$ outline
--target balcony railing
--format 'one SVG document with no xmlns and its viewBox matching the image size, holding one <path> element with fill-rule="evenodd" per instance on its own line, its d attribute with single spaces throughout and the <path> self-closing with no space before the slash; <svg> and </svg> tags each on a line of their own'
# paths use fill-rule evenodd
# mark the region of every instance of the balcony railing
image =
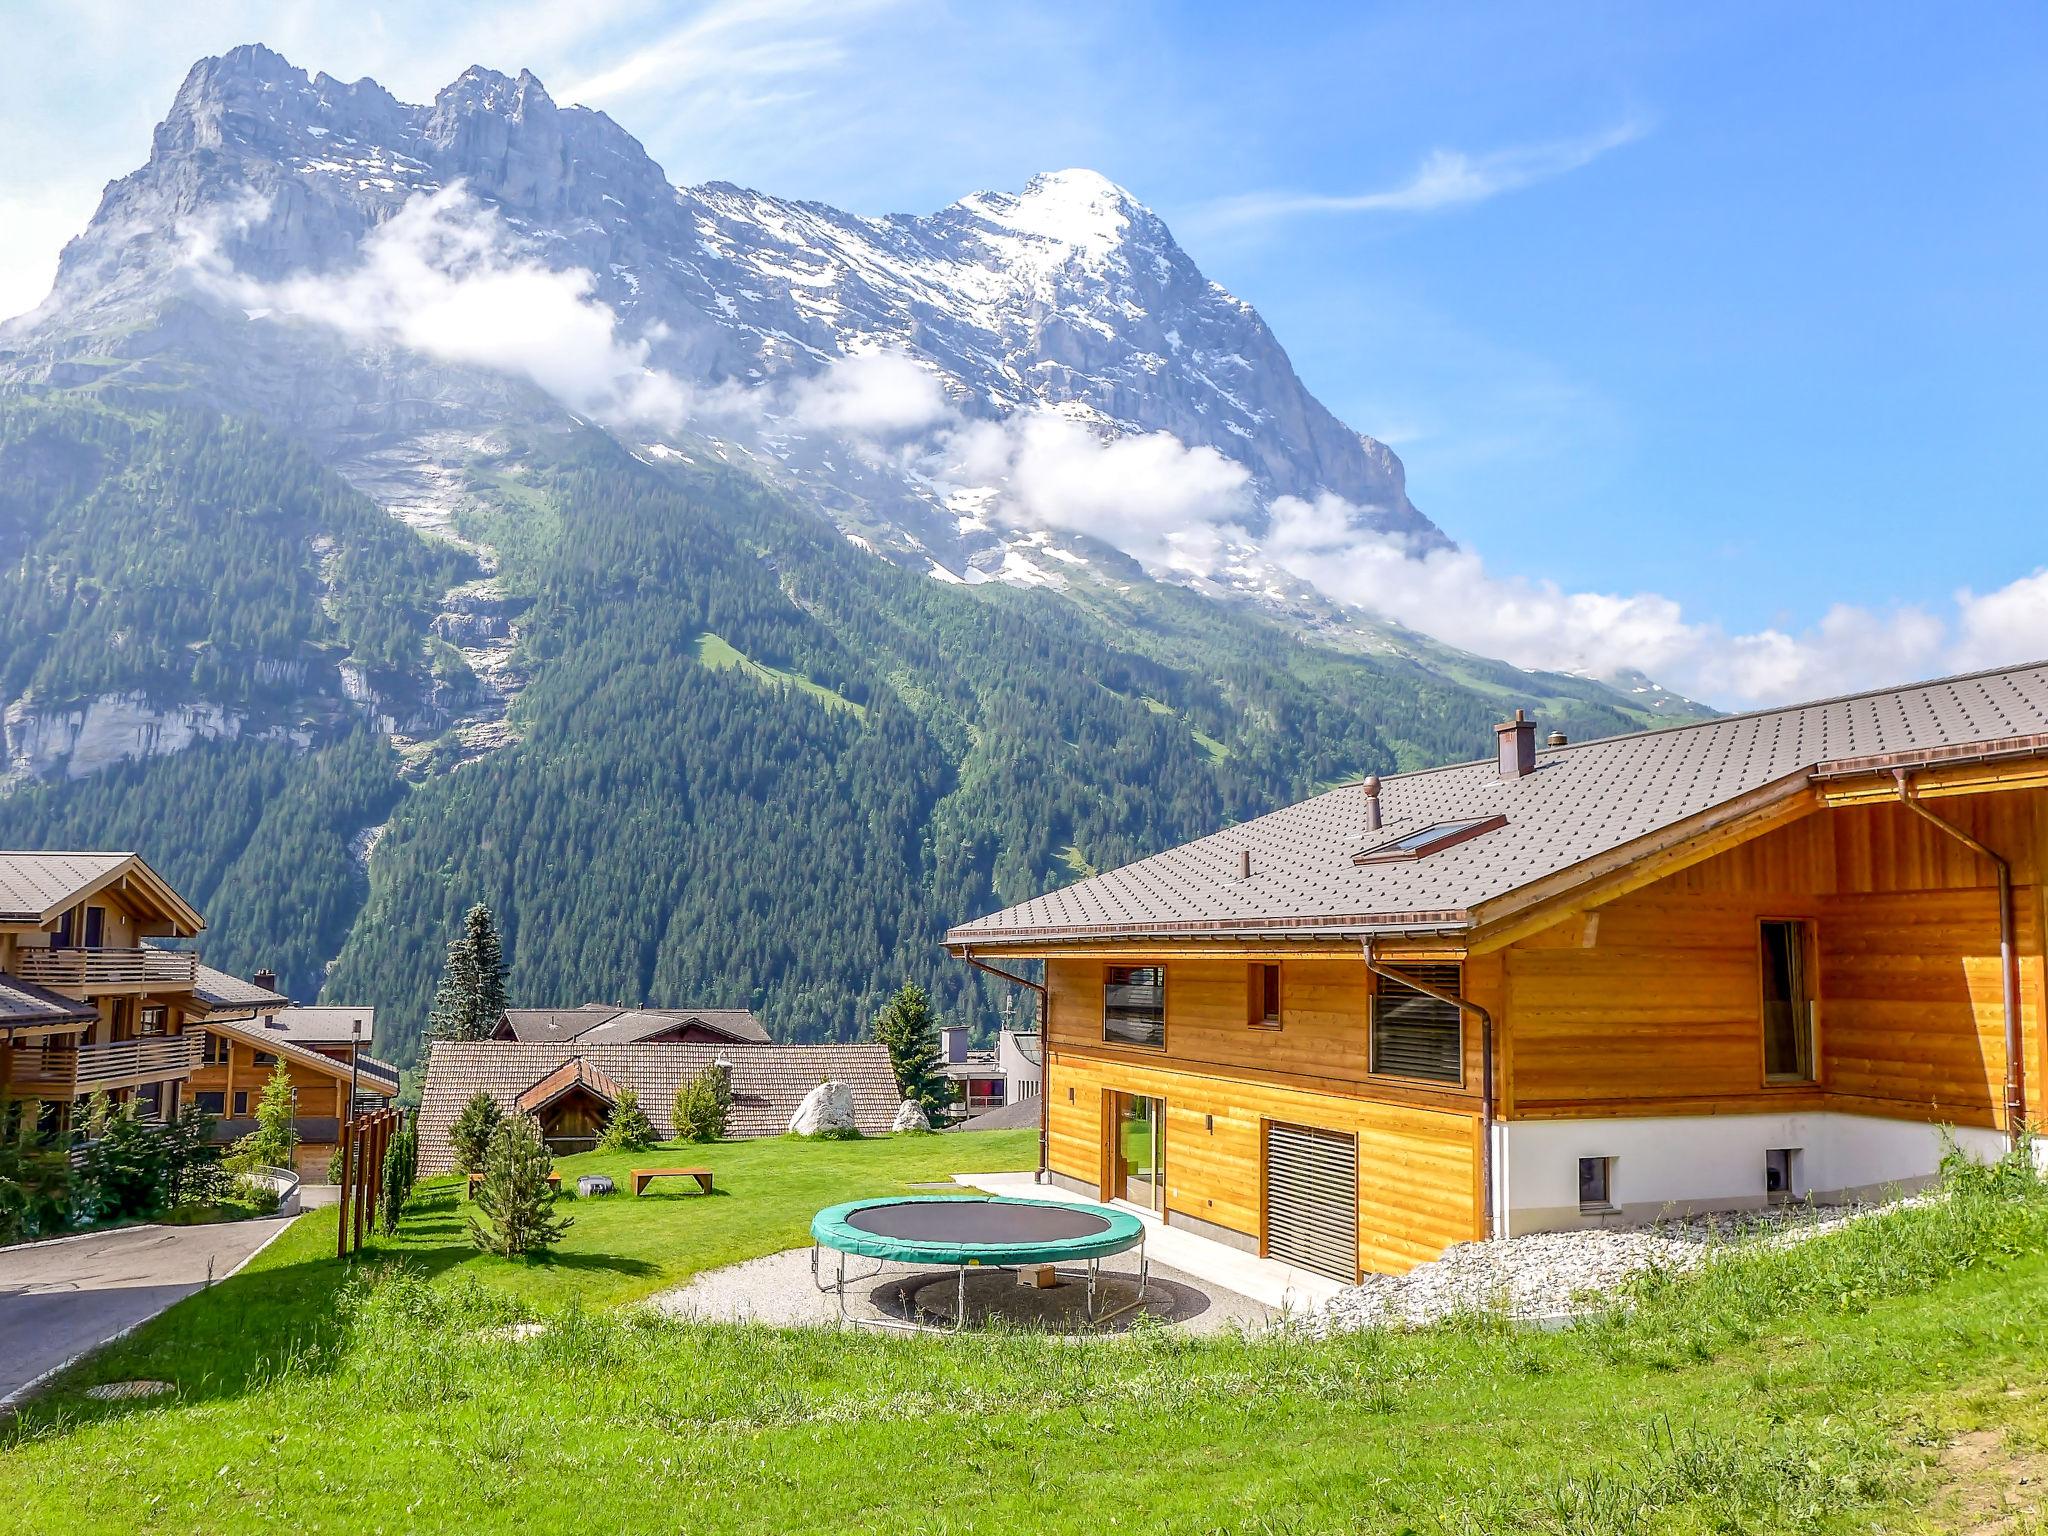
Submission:
<svg viewBox="0 0 2048 1536">
<path fill-rule="evenodd" d="M 124 1041 L 72 1047 L 58 1044 L 16 1048 L 13 1066 L 13 1085 L 20 1090 L 43 1090 L 51 1097 L 71 1097 L 100 1088 L 146 1083 L 187 1076 L 200 1063 L 206 1036 L 197 1030 L 189 1035 L 156 1036 Z"/>
<path fill-rule="evenodd" d="M 195 952 L 142 947 L 128 948 L 33 948 L 17 950 L 13 970 L 24 980 L 53 989 L 75 991 L 133 988 L 189 989 L 196 984 L 198 958 Z"/>
</svg>

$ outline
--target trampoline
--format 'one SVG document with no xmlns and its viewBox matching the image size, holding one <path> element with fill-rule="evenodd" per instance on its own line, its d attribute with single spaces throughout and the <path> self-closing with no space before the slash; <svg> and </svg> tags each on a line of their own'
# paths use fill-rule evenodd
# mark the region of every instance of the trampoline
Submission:
<svg viewBox="0 0 2048 1536">
<path fill-rule="evenodd" d="M 1015 1270 L 1060 1262 L 1086 1261 L 1085 1318 L 1093 1327 L 1143 1304 L 1149 1279 L 1144 1225 L 1135 1215 L 1094 1205 L 1009 1197 L 936 1195 L 891 1197 L 844 1203 L 821 1211 L 813 1219 L 812 1275 L 819 1290 L 834 1290 L 842 1319 L 856 1324 L 912 1331 L 959 1331 L 967 1318 L 966 1285 L 969 1269 Z M 891 1263 L 916 1266 L 950 1266 L 957 1270 L 955 1316 L 949 1329 L 935 1329 L 914 1320 L 858 1317 L 846 1310 L 845 1285 L 873 1278 Z M 1134 1249 L 1138 1250 L 1138 1291 L 1129 1303 L 1098 1313 L 1100 1259 Z M 827 1248 L 837 1252 L 836 1279 L 821 1276 L 820 1254 Z M 876 1261 L 864 1274 L 847 1275 L 849 1255 Z"/>
</svg>

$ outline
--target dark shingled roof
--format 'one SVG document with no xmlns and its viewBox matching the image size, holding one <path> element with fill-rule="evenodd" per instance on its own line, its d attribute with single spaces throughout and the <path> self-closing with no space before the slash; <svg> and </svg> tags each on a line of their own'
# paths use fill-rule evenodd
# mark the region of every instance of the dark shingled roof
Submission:
<svg viewBox="0 0 2048 1536">
<path fill-rule="evenodd" d="M 682 1025 L 695 1023 L 738 1044 L 767 1044 L 773 1039 L 749 1009 L 627 1008 L 602 1004 L 586 1004 L 574 1009 L 507 1009 L 501 1021 L 516 1040 L 525 1043 L 631 1043 Z"/>
<path fill-rule="evenodd" d="M 1353 784 L 957 927 L 945 937 L 951 947 L 1039 939 L 1303 930 L 1347 932 L 1464 926 L 1473 908 L 1738 798 L 1839 765 L 1880 759 L 1909 766 L 1977 754 L 2048 754 L 2048 662 L 1538 751 L 1536 772 L 1503 779 L 1494 759 L 1388 776 L 1381 782 L 1382 828 L 1366 832 L 1362 791 Z M 1369 845 L 1446 821 L 1499 815 L 1505 825 L 1416 860 L 1359 865 L 1354 858 Z M 1241 876 L 1244 853 L 1251 854 L 1251 878 Z"/>
<path fill-rule="evenodd" d="M 73 1022 L 91 1022 L 98 1018 L 97 1008 L 91 1003 L 71 999 L 5 973 L 0 973 L 0 1030 Z"/>
<path fill-rule="evenodd" d="M 729 1134 L 742 1138 L 781 1135 L 802 1098 L 824 1078 L 848 1083 L 853 1088 L 856 1120 L 864 1134 L 888 1133 L 900 1100 L 886 1050 L 878 1044 L 826 1045 L 757 1045 L 737 1050 L 717 1044 L 674 1043 L 612 1044 L 436 1041 L 432 1044 L 418 1116 L 421 1174 L 447 1172 L 453 1165 L 448 1133 L 466 1101 L 478 1091 L 487 1092 L 510 1114 L 523 1093 L 581 1056 L 620 1088 L 633 1089 L 662 1139 L 674 1137 L 672 1107 L 677 1088 L 724 1057 L 731 1063 L 734 1100 Z"/>
<path fill-rule="evenodd" d="M 201 964 L 197 968 L 196 997 L 208 1004 L 210 1013 L 229 1013 L 238 1015 L 285 1006 L 291 1000 L 281 994 L 226 972 Z"/>
</svg>

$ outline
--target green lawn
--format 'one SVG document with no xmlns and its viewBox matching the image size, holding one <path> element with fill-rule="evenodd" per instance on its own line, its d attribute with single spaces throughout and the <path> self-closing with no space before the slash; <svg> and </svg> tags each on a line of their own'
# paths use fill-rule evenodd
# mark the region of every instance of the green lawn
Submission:
<svg viewBox="0 0 2048 1536">
<path fill-rule="evenodd" d="M 607 1305 L 709 1264 L 782 1245 L 816 1204 L 937 1172 L 997 1139 L 953 1136 L 823 1146 L 775 1142 L 709 1149 L 735 1193 L 720 1202 L 614 1203 L 550 1266 L 452 1256 L 454 1208 L 429 1201 L 395 1247 L 414 1267 L 375 1266 L 337 1295 L 324 1222 L 306 1220 L 243 1275 L 179 1307 L 30 1411 L 0 1458 L 0 1531 L 240 1530 L 689 1532 L 1081 1530 L 1311 1532 L 1694 1532 L 2039 1530 L 1988 1523 L 2005 1492 L 2040 1488 L 2048 1453 L 2048 1192 L 1978 1179 L 1937 1205 L 1888 1214 L 1788 1250 L 1736 1253 L 1699 1278 L 1645 1284 L 1631 1312 L 1554 1334 L 1473 1318 L 1425 1331 L 1334 1340 L 1189 1338 L 1154 1329 L 1087 1345 L 1010 1333 L 943 1339 L 687 1324 Z M 182 1388 L 169 1405 L 98 1405 L 77 1395 L 88 1379 L 163 1374 Z M 520 1343 L 494 1330 L 522 1310 L 551 1325 Z"/>
</svg>

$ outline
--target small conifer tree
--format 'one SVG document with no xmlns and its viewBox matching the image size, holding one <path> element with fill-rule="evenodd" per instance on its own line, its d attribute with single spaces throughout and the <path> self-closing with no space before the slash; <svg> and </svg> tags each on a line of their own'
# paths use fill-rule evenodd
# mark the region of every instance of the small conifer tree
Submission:
<svg viewBox="0 0 2048 1536">
<path fill-rule="evenodd" d="M 729 1069 L 714 1065 L 684 1082 L 678 1090 L 674 1105 L 674 1120 L 678 1139 L 696 1142 L 708 1142 L 722 1139 L 727 1133 L 732 1101 Z"/>
<path fill-rule="evenodd" d="M 297 1139 L 295 1133 L 295 1094 L 288 1068 L 279 1060 L 263 1089 L 255 1110 L 256 1130 L 237 1144 L 236 1153 L 254 1165 L 283 1169 L 291 1169 Z"/>
<path fill-rule="evenodd" d="M 599 1145 L 603 1151 L 642 1151 L 654 1146 L 657 1139 L 655 1128 L 640 1104 L 637 1092 L 632 1089 L 622 1089 L 618 1101 L 607 1121 Z"/>
<path fill-rule="evenodd" d="M 952 1100 L 952 1084 L 943 1071 L 939 1035 L 939 1019 L 921 986 L 907 980 L 873 1020 L 873 1037 L 887 1048 L 899 1091 L 904 1098 L 916 1101 L 929 1116 L 936 1117 Z"/>
<path fill-rule="evenodd" d="M 409 1119 L 387 1144 L 382 1170 L 381 1191 L 378 1212 L 383 1230 L 387 1236 L 396 1233 L 402 1208 L 410 1193 L 417 1175 L 417 1139 L 414 1124 Z"/>
<path fill-rule="evenodd" d="M 478 1091 L 466 1103 L 450 1131 L 457 1172 L 465 1174 L 483 1170 L 487 1151 L 503 1117 L 503 1110 L 488 1093 Z"/>
<path fill-rule="evenodd" d="M 428 1033 L 431 1039 L 475 1041 L 484 1039 L 506 1008 L 505 964 L 493 912 L 487 904 L 477 903 L 466 913 L 463 932 L 448 944 L 443 972 L 429 1016 Z"/>
<path fill-rule="evenodd" d="M 472 1241 L 480 1248 L 508 1258 L 544 1250 L 558 1242 L 574 1222 L 553 1215 L 557 1194 L 547 1181 L 553 1162 L 533 1118 L 521 1115 L 506 1118 L 493 1134 L 486 1156 L 474 1214 L 467 1220 Z"/>
</svg>

